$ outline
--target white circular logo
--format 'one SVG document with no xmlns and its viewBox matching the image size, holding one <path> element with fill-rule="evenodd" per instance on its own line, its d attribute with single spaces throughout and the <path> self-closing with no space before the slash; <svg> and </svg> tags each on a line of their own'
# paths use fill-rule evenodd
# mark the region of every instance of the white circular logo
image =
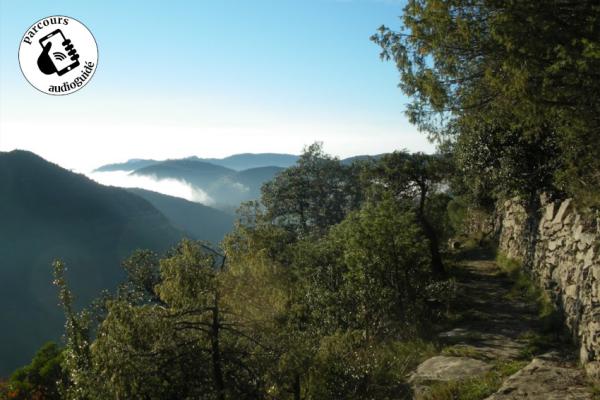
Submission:
<svg viewBox="0 0 600 400">
<path fill-rule="evenodd" d="M 29 28 L 22 38 L 19 50 L 19 60 L 21 69 L 25 77 L 32 86 L 45 93 L 53 95 L 64 95 L 72 93 L 80 89 L 90 81 L 97 68 L 98 54 L 97 45 L 91 32 L 80 22 L 70 17 L 64 16 L 50 16 L 40 20 Z"/>
</svg>

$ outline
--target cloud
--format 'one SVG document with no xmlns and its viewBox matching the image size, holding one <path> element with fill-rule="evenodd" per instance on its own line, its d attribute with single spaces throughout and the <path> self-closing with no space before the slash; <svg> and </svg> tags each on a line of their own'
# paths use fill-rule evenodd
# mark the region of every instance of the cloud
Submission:
<svg viewBox="0 0 600 400">
<path fill-rule="evenodd" d="M 199 188 L 182 181 L 174 179 L 156 179 L 151 177 L 130 175 L 130 171 L 112 171 L 110 172 L 94 172 L 87 174 L 89 178 L 103 185 L 127 188 L 140 188 L 180 198 L 210 206 L 216 203 L 206 192 Z"/>
</svg>

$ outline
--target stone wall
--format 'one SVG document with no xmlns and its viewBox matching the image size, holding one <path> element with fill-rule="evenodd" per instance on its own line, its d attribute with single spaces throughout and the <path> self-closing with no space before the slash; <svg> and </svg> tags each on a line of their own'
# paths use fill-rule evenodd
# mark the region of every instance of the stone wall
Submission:
<svg viewBox="0 0 600 400">
<path fill-rule="evenodd" d="M 568 199 L 560 203 L 546 202 L 534 220 L 539 222 L 536 229 L 526 229 L 527 214 L 523 205 L 516 200 L 507 200 L 501 208 L 502 220 L 500 224 L 499 249 L 506 256 L 514 259 L 525 260 L 527 269 L 564 314 L 567 326 L 580 347 L 580 359 L 590 377 L 600 381 L 600 241 L 599 222 L 584 218 L 573 208 L 572 201 Z"/>
<path fill-rule="evenodd" d="M 507 257 L 516 260 L 523 261 L 526 257 L 526 250 L 528 239 L 526 232 L 527 213 L 524 206 L 516 199 L 512 199 L 505 202 L 497 213 L 500 218 L 499 250 Z"/>
</svg>

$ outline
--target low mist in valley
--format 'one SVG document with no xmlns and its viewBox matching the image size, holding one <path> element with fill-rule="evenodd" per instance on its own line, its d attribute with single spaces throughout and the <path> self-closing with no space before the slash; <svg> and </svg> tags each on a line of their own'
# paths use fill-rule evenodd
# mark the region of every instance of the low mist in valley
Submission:
<svg viewBox="0 0 600 400">
<path fill-rule="evenodd" d="M 88 177 L 103 185 L 127 188 L 138 188 L 152 191 L 184 199 L 209 206 L 215 205 L 215 201 L 202 189 L 191 185 L 181 180 L 169 178 L 165 179 L 159 179 L 148 176 L 131 175 L 132 171 L 114 171 L 100 172 L 94 171 L 87 174 Z"/>
</svg>

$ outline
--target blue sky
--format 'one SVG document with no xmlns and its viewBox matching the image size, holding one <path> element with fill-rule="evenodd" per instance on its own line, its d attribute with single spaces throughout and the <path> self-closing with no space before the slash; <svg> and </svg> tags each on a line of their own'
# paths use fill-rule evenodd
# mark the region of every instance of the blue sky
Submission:
<svg viewBox="0 0 600 400">
<path fill-rule="evenodd" d="M 170 158 L 192 155 L 218 157 L 241 152 L 300 152 L 303 146 L 316 140 L 323 141 L 327 152 L 344 157 L 356 154 L 371 154 L 400 149 L 431 151 L 434 147 L 406 121 L 403 111 L 407 100 L 397 87 L 398 75 L 392 63 L 382 63 L 378 58 L 378 48 L 368 39 L 380 24 L 398 26 L 402 1 L 385 0 L 159 1 L 34 1 L 0 0 L 0 151 L 24 147 L 68 168 L 86 170 L 107 162 L 143 157 Z M 37 20 L 50 15 L 68 15 L 86 24 L 95 36 L 99 49 L 98 69 L 91 82 L 78 93 L 61 97 L 44 95 L 30 86 L 20 72 L 17 55 L 19 43 L 24 32 Z"/>
</svg>

